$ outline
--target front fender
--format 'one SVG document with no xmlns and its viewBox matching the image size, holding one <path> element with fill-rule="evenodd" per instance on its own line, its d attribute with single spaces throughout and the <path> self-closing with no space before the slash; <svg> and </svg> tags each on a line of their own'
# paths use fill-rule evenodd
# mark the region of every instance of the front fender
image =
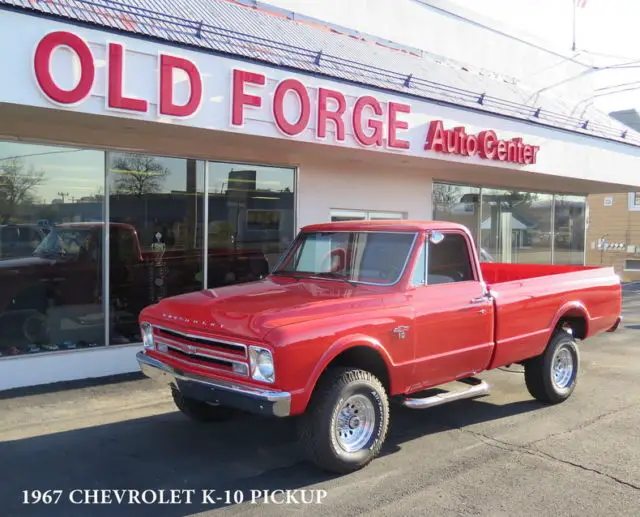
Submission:
<svg viewBox="0 0 640 517">
<path fill-rule="evenodd" d="M 296 405 L 300 412 L 303 412 L 308 403 L 320 377 L 332 361 L 343 352 L 351 348 L 364 346 L 373 350 L 381 356 L 389 373 L 390 387 L 391 393 L 394 393 L 394 387 L 393 374 L 394 366 L 388 352 L 378 340 L 370 336 L 363 334 L 351 334 L 353 335 L 344 336 L 334 342 L 324 353 L 315 366 Z"/>
</svg>

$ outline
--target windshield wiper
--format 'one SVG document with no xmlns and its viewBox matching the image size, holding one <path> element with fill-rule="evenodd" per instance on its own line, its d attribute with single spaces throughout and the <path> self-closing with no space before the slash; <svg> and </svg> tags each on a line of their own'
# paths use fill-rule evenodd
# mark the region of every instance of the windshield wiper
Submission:
<svg viewBox="0 0 640 517">
<path fill-rule="evenodd" d="M 313 275 L 320 278 L 324 277 L 334 279 L 341 280 L 355 287 L 357 286 L 357 282 L 354 281 L 349 279 L 344 275 L 339 274 L 335 272 L 320 272 Z"/>
</svg>

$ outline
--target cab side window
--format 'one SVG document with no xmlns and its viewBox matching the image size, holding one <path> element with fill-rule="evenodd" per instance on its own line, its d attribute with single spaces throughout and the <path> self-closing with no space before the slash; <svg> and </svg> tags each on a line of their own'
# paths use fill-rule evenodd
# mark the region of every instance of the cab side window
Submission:
<svg viewBox="0 0 640 517">
<path fill-rule="evenodd" d="M 461 234 L 445 234 L 444 240 L 438 244 L 429 244 L 428 267 L 427 283 L 430 285 L 448 283 L 470 281 L 476 280 L 469 254 L 469 250 L 466 239 Z"/>
</svg>

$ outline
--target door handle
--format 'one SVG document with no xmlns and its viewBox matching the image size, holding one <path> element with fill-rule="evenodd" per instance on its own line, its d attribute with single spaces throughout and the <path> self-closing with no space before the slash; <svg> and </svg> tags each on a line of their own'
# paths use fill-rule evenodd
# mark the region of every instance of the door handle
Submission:
<svg viewBox="0 0 640 517">
<path fill-rule="evenodd" d="M 493 297 L 491 293 L 486 293 L 481 296 L 470 300 L 470 303 L 474 304 L 478 304 L 491 301 Z"/>
</svg>

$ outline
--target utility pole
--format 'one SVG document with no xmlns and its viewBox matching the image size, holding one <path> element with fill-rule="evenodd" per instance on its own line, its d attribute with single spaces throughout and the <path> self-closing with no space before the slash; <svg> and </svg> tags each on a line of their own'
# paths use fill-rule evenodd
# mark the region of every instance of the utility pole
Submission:
<svg viewBox="0 0 640 517">
<path fill-rule="evenodd" d="M 65 202 L 65 197 L 68 197 L 69 195 L 69 193 L 67 192 L 59 192 L 56 194 L 60 196 L 62 200 L 62 204 L 66 203 Z"/>
</svg>

